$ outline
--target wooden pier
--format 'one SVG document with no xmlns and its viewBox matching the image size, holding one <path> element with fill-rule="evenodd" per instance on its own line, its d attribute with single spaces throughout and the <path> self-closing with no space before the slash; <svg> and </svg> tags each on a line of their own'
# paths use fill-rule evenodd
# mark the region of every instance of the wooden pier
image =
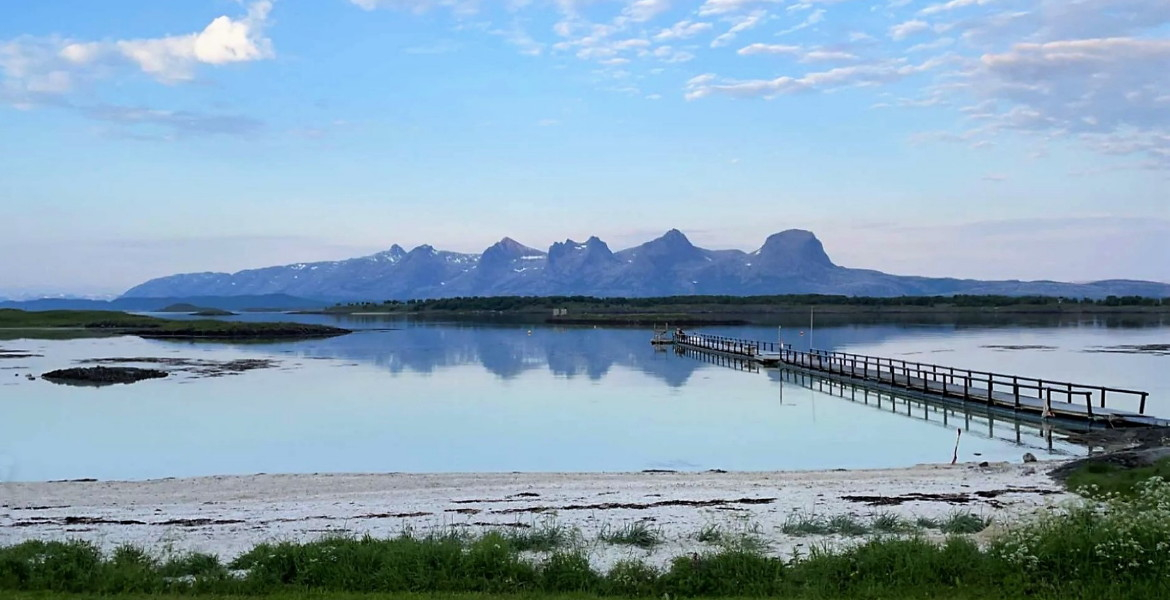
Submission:
<svg viewBox="0 0 1170 600">
<path fill-rule="evenodd" d="M 1170 420 L 1145 415 L 1148 392 L 1040 379 L 895 359 L 821 350 L 799 351 L 777 343 L 675 331 L 672 342 L 678 347 L 747 360 L 765 367 L 788 367 L 825 375 L 852 383 L 894 389 L 1037 416 L 1042 419 L 1057 419 L 1116 427 L 1170 426 Z M 1121 401 L 1137 405 L 1137 412 L 1116 409 L 1108 405 Z"/>
</svg>

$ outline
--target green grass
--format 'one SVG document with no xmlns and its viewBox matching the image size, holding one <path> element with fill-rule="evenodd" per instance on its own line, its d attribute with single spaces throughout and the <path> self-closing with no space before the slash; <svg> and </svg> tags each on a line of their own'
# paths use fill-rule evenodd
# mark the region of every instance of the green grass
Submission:
<svg viewBox="0 0 1170 600">
<path fill-rule="evenodd" d="M 876 533 L 891 534 L 898 534 L 911 533 L 918 530 L 916 524 L 894 514 L 890 513 L 884 513 L 874 517 L 871 522 L 870 526 L 872 531 Z"/>
<path fill-rule="evenodd" d="M 732 550 L 755 553 L 762 553 L 767 551 L 770 545 L 761 532 L 759 524 L 742 520 L 729 529 L 716 524 L 708 524 L 695 534 L 695 539 L 701 543 L 713 545 L 725 550 Z"/>
<path fill-rule="evenodd" d="M 323 592 L 306 590 L 273 592 L 261 595 L 247 594 L 209 594 L 198 596 L 203 600 L 430 600 L 590 600 L 600 597 L 595 594 L 585 593 L 551 593 L 533 592 L 517 594 L 449 593 L 430 592 L 424 593 L 401 592 L 395 593 L 377 593 Z M 120 600 L 183 600 L 191 596 L 175 593 L 151 594 L 120 594 L 113 596 L 89 594 L 30 592 L 17 592 L 2 597 L 6 600 L 84 600 L 116 598 Z M 936 600 L 1019 600 L 1013 597 L 988 595 L 988 590 L 954 590 L 944 595 L 910 596 L 908 598 L 928 598 Z M 807 596 L 772 596 L 781 600 L 785 598 L 797 600 L 817 597 Z M 750 597 L 742 594 L 721 597 L 729 600 Z M 639 597 L 643 594 L 628 594 L 618 596 Z"/>
<path fill-rule="evenodd" d="M 1133 497 L 1137 492 L 1137 484 L 1156 476 L 1170 480 L 1170 457 L 1159 461 L 1151 466 L 1128 469 L 1120 466 L 1104 463 L 1094 463 L 1084 466 L 1067 477 L 1067 487 L 1072 491 L 1086 496 L 1100 499 L 1115 495 Z"/>
<path fill-rule="evenodd" d="M 829 535 L 862 536 L 871 532 L 872 528 L 851 515 L 839 515 L 828 517 L 812 514 L 798 513 L 789 516 L 785 523 L 781 527 L 781 531 L 788 535 L 800 536 Z"/>
<path fill-rule="evenodd" d="M 991 519 L 982 517 L 973 513 L 964 511 L 955 511 L 948 515 L 947 518 L 939 522 L 937 529 L 943 533 L 952 535 L 959 534 L 972 534 L 981 532 L 991 524 Z"/>
<path fill-rule="evenodd" d="M 574 542 L 577 536 L 576 532 L 554 522 L 548 521 L 534 527 L 526 529 L 514 528 L 501 532 L 501 536 L 506 540 L 511 547 L 520 552 L 550 552 L 565 548 Z"/>
<path fill-rule="evenodd" d="M 0 329 L 83 329 L 89 331 L 106 332 L 113 335 L 137 335 L 142 337 L 196 339 L 271 339 L 339 335 L 350 332 L 344 329 L 320 325 L 271 322 L 234 322 L 210 319 L 188 320 L 172 320 L 112 311 L 76 311 L 66 310 L 44 311 L 24 311 L 12 309 L 0 309 Z"/>
<path fill-rule="evenodd" d="M 919 517 L 913 522 L 917 528 L 921 530 L 924 529 L 941 529 L 941 521 L 933 518 Z"/>
<path fill-rule="evenodd" d="M 600 540 L 612 544 L 633 546 L 644 549 L 650 549 L 662 543 L 662 537 L 660 532 L 652 527 L 645 521 L 636 521 L 617 528 L 605 528 L 598 536 Z"/>
<path fill-rule="evenodd" d="M 838 515 L 830 517 L 802 513 L 792 514 L 780 528 L 784 534 L 796 536 L 837 535 L 856 537 L 874 534 L 887 534 L 900 535 L 920 533 L 925 530 L 935 530 L 948 535 L 972 534 L 981 532 L 990 525 L 991 520 L 967 511 L 956 510 L 943 519 L 919 518 L 912 522 L 890 513 L 879 514 L 866 522 L 850 515 Z"/>
<path fill-rule="evenodd" d="M 225 566 L 214 557 L 194 554 L 161 560 L 129 546 L 105 554 L 89 543 L 31 541 L 0 549 L 0 597 L 56 599 L 82 593 L 120 598 L 162 594 L 216 598 L 234 594 L 265 598 L 400 597 L 394 594 L 423 594 L 412 598 L 446 598 L 458 593 L 503 595 L 508 598 L 543 597 L 768 597 L 797 599 L 956 598 L 1106 598 L 1124 600 L 1163 598 L 1170 580 L 1170 484 L 1156 477 L 1136 485 L 1131 496 L 1112 496 L 1103 501 L 1082 500 L 999 532 L 984 548 L 959 535 L 938 543 L 916 536 L 878 536 L 838 550 L 816 547 L 804 556 L 789 558 L 733 547 L 677 557 L 660 569 L 636 560 L 626 560 L 603 572 L 594 568 L 582 552 L 561 548 L 542 558 L 527 558 L 507 536 L 497 531 L 478 537 L 450 533 L 419 537 L 407 533 L 391 539 L 337 537 L 306 543 L 261 544 Z M 643 522 L 616 530 L 623 538 L 636 539 L 653 530 Z M 881 514 L 864 527 L 889 529 L 906 524 Z M 726 540 L 725 530 L 709 527 L 698 533 L 709 540 Z M 971 514 L 957 512 L 939 523 L 970 520 Z M 818 520 L 827 527 L 834 519 Z"/>
</svg>

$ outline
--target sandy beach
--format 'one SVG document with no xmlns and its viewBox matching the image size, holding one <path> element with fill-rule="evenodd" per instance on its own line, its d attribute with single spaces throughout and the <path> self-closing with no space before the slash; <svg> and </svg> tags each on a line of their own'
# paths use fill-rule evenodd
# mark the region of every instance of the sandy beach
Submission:
<svg viewBox="0 0 1170 600">
<path fill-rule="evenodd" d="M 205 552 L 229 560 L 260 542 L 307 541 L 331 534 L 395 536 L 407 529 L 419 534 L 452 527 L 478 534 L 495 528 L 539 526 L 550 522 L 580 532 L 580 543 L 596 566 L 603 568 L 624 557 L 636 557 L 660 564 L 673 557 L 707 549 L 695 537 L 706 525 L 732 532 L 751 531 L 768 542 L 771 553 L 787 556 L 816 544 L 843 544 L 859 538 L 789 536 L 780 527 L 794 514 L 831 516 L 850 515 L 863 519 L 883 514 L 936 519 L 964 509 L 1005 524 L 1071 498 L 1045 474 L 1059 463 L 927 465 L 889 470 L 775 472 L 516 473 L 512 474 L 326 474 L 225 476 L 133 482 L 84 481 L 0 484 L 0 546 L 28 540 L 84 539 L 109 549 L 128 542 L 159 554 Z M 666 542 L 651 551 L 602 543 L 597 538 L 603 530 L 642 520 L 661 533 Z"/>
</svg>

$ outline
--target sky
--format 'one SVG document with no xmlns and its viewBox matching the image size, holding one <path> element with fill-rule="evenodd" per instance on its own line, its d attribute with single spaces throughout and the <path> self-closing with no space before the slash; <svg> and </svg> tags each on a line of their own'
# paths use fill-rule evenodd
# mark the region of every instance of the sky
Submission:
<svg viewBox="0 0 1170 600">
<path fill-rule="evenodd" d="M 156 0 L 0 2 L 0 296 L 116 294 L 149 278 L 181 272 L 222 271 L 361 256 L 399 244 L 477 253 L 506 235 L 534 247 L 597 235 L 617 251 L 679 228 L 702 247 L 754 250 L 769 234 L 795 227 L 816 232 L 836 264 L 914 275 L 1085 281 L 1115 277 L 1170 281 L 1170 2 L 1163 0 L 192 0 L 165 3 Z"/>
</svg>

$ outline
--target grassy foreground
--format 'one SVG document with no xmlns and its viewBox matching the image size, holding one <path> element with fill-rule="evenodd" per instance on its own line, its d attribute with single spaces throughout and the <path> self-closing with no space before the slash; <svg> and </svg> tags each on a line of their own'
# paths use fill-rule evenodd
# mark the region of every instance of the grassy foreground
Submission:
<svg viewBox="0 0 1170 600">
<path fill-rule="evenodd" d="M 553 594 L 545 593 L 503 594 L 469 593 L 357 593 L 309 591 L 291 591 L 266 594 L 262 597 L 268 600 L 538 600 L 593 600 L 596 596 L 583 593 Z M 83 600 L 111 597 L 103 594 L 58 592 L 17 593 L 4 597 L 8 600 Z M 179 600 L 191 597 L 177 594 L 121 594 L 116 596 L 120 600 Z M 996 600 L 998 597 L 956 592 L 955 594 L 924 596 L 935 600 Z M 229 595 L 209 594 L 200 596 L 201 600 L 252 600 L 256 595 L 234 594 Z"/>
<path fill-rule="evenodd" d="M 134 335 L 147 338 L 166 339 L 267 339 L 321 337 L 349 334 L 349 330 L 321 325 L 267 322 L 262 323 L 221 321 L 212 319 L 190 320 L 172 320 L 113 311 L 77 311 L 67 310 L 45 311 L 25 311 L 14 309 L 0 309 L 0 329 L 81 329 L 118 335 Z"/>
<path fill-rule="evenodd" d="M 814 548 L 807 555 L 785 558 L 770 556 L 760 548 L 731 544 L 712 552 L 677 557 L 661 570 L 630 558 L 603 572 L 594 569 L 582 550 L 547 542 L 552 551 L 532 553 L 540 541 L 496 531 L 476 538 L 453 533 L 416 537 L 406 533 L 393 539 L 331 538 L 309 543 L 262 544 L 225 565 L 213 556 L 194 554 L 160 559 L 130 546 L 105 554 L 87 543 L 32 541 L 0 549 L 0 591 L 52 593 L 43 598 L 69 597 L 61 594 L 164 594 L 209 597 L 259 595 L 269 598 L 346 597 L 335 594 L 388 594 L 417 593 L 436 598 L 463 593 L 542 597 L 565 595 L 641 597 L 910 598 L 1086 598 L 1141 599 L 1166 597 L 1170 583 L 1170 484 L 1155 476 L 1134 486 L 1132 495 L 1105 495 L 1102 501 L 1085 500 L 1012 527 L 982 545 L 960 536 L 938 543 L 915 536 L 878 537 L 840 551 Z"/>
<path fill-rule="evenodd" d="M 1170 482 L 1170 458 L 1165 458 L 1151 465 L 1127 469 L 1116 465 L 1105 463 L 1088 464 L 1069 476 L 1067 482 L 1068 488 L 1089 497 L 1106 498 L 1114 495 L 1126 497 L 1132 497 L 1140 493 L 1144 483 L 1154 477 L 1159 477 Z"/>
</svg>

